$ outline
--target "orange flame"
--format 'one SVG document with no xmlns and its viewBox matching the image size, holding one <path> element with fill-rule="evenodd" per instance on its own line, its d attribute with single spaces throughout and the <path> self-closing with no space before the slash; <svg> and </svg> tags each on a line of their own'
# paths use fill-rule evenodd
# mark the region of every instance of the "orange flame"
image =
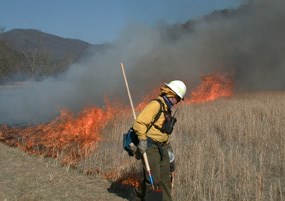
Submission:
<svg viewBox="0 0 285 201">
<path fill-rule="evenodd" d="M 140 184 L 139 180 L 135 178 L 128 178 L 126 179 L 121 181 L 122 184 L 125 185 L 131 186 L 138 187 Z"/>
<path fill-rule="evenodd" d="M 86 108 L 76 117 L 69 111 L 62 111 L 59 117 L 49 123 L 23 128 L 13 128 L 6 126 L 1 126 L 2 139 L 6 139 L 5 142 L 11 146 L 20 146 L 23 150 L 33 154 L 38 154 L 50 157 L 58 158 L 63 151 L 64 153 L 61 160 L 63 164 L 75 165 L 81 159 L 93 151 L 96 147 L 96 143 L 102 140 L 100 133 L 106 124 L 113 116 L 117 112 L 108 103 L 105 109 L 94 107 Z"/>
<path fill-rule="evenodd" d="M 233 82 L 230 76 L 221 74 L 219 73 L 214 73 L 216 74 L 204 75 L 206 76 L 201 76 L 202 82 L 197 88 L 192 91 L 191 95 L 191 99 L 186 101 L 186 103 L 197 103 L 201 102 L 212 101 L 222 97 L 228 97 L 233 95 Z"/>
</svg>

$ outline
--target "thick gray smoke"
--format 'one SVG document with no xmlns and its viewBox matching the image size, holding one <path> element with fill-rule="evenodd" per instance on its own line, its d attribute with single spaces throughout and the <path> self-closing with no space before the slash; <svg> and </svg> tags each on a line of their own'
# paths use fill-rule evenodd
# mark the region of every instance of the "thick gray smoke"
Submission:
<svg viewBox="0 0 285 201">
<path fill-rule="evenodd" d="M 285 82 L 283 78 L 285 61 L 283 54 L 285 50 L 285 14 L 284 10 L 285 4 L 282 0 L 262 0 L 251 2 L 235 10 L 220 12 L 197 20 L 186 29 L 175 29 L 168 25 L 160 23 L 152 27 L 147 27 L 143 25 L 131 25 L 125 29 L 114 43 L 104 50 L 92 52 L 90 57 L 86 58 L 79 63 L 72 65 L 67 73 L 59 78 L 51 78 L 39 83 L 31 83 L 25 87 L 11 90 L 4 89 L 0 90 L 0 107 L 1 123 L 37 123 L 47 121 L 57 116 L 60 109 L 66 108 L 74 112 L 80 111 L 87 106 L 103 106 L 105 96 L 124 102 L 128 101 L 120 66 L 121 61 L 125 64 L 129 84 L 135 104 L 146 94 L 155 87 L 161 86 L 165 82 L 175 79 L 182 79 L 191 91 L 199 82 L 201 75 L 217 72 L 230 73 L 233 77 L 236 90 L 284 90 Z"/>
</svg>

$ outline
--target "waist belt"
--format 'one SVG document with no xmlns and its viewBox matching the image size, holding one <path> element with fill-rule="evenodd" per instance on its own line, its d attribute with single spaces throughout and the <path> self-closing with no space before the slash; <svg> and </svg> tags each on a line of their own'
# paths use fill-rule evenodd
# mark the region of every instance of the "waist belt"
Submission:
<svg viewBox="0 0 285 201">
<path fill-rule="evenodd" d="M 156 147 L 158 147 L 161 158 L 162 161 L 164 155 L 163 152 L 163 148 L 162 147 L 168 144 L 166 142 L 162 142 L 161 144 L 161 142 L 157 142 L 152 139 L 153 138 L 147 137 L 147 141 L 148 145 L 154 144 L 158 146 Z"/>
</svg>

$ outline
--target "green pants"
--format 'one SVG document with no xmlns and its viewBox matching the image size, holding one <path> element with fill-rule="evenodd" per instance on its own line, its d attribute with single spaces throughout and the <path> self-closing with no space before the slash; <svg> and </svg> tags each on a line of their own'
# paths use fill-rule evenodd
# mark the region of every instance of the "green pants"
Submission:
<svg viewBox="0 0 285 201">
<path fill-rule="evenodd" d="M 154 181 L 154 184 L 155 188 L 158 188 L 162 190 L 162 201 L 172 201 L 171 194 L 171 190 L 170 169 L 170 165 L 168 151 L 167 153 L 168 146 L 162 146 L 162 153 L 160 153 L 158 146 L 155 144 L 150 144 L 146 152 L 151 171 L 152 176 Z M 137 199 L 135 200 L 145 200 L 145 194 L 152 189 L 152 187 L 150 183 L 149 177 L 144 164 L 143 163 L 144 169 L 144 180 L 140 188 L 136 189 L 137 193 Z"/>
</svg>

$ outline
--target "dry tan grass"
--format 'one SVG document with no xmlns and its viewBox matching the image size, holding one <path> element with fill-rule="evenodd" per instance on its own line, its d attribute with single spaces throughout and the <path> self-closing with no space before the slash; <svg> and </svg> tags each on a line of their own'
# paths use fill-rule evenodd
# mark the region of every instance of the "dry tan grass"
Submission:
<svg viewBox="0 0 285 201">
<path fill-rule="evenodd" d="M 180 105 L 177 115 L 178 122 L 171 138 L 176 156 L 176 169 L 175 186 L 173 190 L 174 200 L 202 201 L 206 200 L 217 201 L 233 200 L 240 201 L 285 201 L 285 195 L 285 92 L 278 93 L 258 93 L 240 94 L 231 98 L 202 104 Z M 107 125 L 101 134 L 104 140 L 97 145 L 97 149 L 88 157 L 81 160 L 77 167 L 83 174 L 104 175 L 113 183 L 110 189 L 108 184 L 104 183 L 105 189 L 101 189 L 94 195 L 93 191 L 99 190 L 93 185 L 104 181 L 82 176 L 72 172 L 66 175 L 66 171 L 46 169 L 43 164 L 39 163 L 16 150 L 3 148 L 0 165 L 2 170 L 0 182 L 0 199 L 17 200 L 48 200 L 52 197 L 57 200 L 77 200 L 77 198 L 86 198 L 90 200 L 100 198 L 120 199 L 127 198 L 131 191 L 130 186 L 120 184 L 130 178 L 140 179 L 141 164 L 138 160 L 129 157 L 122 147 L 122 134 L 128 130 L 133 120 L 130 111 L 130 115 L 120 115 Z M 113 196 L 106 189 L 120 196 Z M 69 199 L 64 192 L 68 192 Z M 56 160 L 54 166 L 58 165 Z M 5 163 L 10 161 L 10 165 Z"/>
<path fill-rule="evenodd" d="M 285 157 L 285 139 L 284 135 L 285 127 L 284 121 L 285 113 L 285 94 L 269 94 L 259 94 L 253 95 L 245 94 L 226 100 L 220 100 L 215 102 L 183 107 L 184 110 L 180 112 L 179 120 L 179 125 L 176 130 L 176 134 L 173 141 L 177 158 L 177 183 L 175 196 L 177 200 L 285 200 L 285 165 L 284 161 Z"/>
<path fill-rule="evenodd" d="M 262 201 L 285 200 L 285 102 L 285 93 L 257 93 L 241 94 L 231 98 L 208 103 L 188 105 L 181 105 L 177 116 L 178 122 L 171 139 L 175 151 L 177 164 L 175 182 L 173 193 L 174 200 L 193 200 L 198 201 L 202 200 L 223 201 L 228 200 L 247 201 L 251 200 Z M 98 151 L 83 161 L 79 166 L 85 173 L 96 172 L 112 172 L 114 175 L 109 175 L 114 181 L 131 176 L 137 177 L 141 164 L 133 158 L 129 158 L 122 148 L 122 134 L 128 129 L 132 122 L 132 116 L 118 118 L 107 127 L 102 134 L 106 140 L 99 145 Z"/>
<path fill-rule="evenodd" d="M 59 167 L 57 163 L 52 159 L 46 159 L 41 157 L 28 155 L 28 154 L 17 148 L 12 148 L 0 143 L 0 200 L 4 201 L 77 201 L 82 200 L 86 201 L 103 200 L 114 200 L 112 201 L 127 200 L 109 192 L 110 184 L 109 182 L 99 177 L 82 175 L 77 170 L 69 169 L 68 172 L 66 167 Z"/>
</svg>

